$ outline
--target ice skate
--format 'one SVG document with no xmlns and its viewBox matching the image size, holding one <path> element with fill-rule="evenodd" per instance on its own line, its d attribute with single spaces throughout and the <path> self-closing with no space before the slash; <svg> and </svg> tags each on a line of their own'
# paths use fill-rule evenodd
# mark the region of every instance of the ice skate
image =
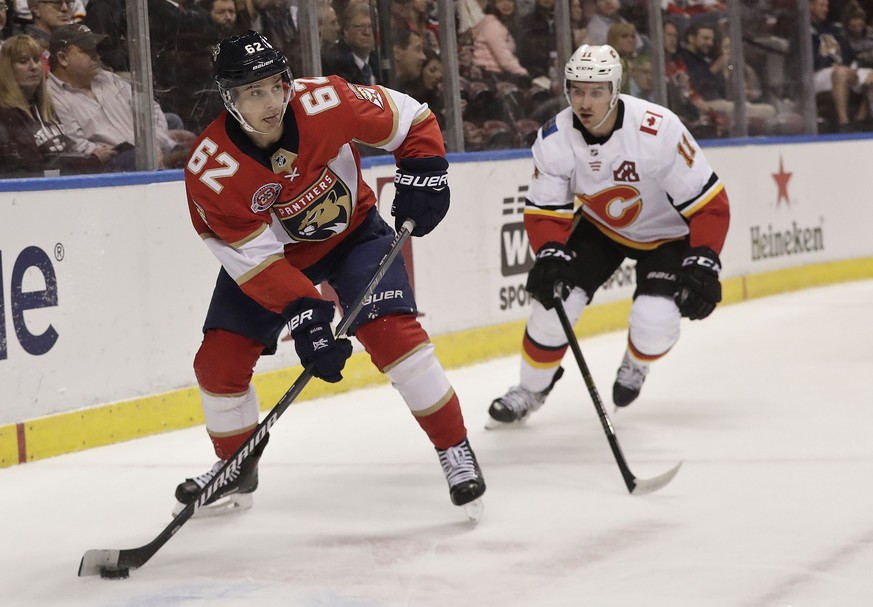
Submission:
<svg viewBox="0 0 873 607">
<path fill-rule="evenodd" d="M 521 386 L 513 386 L 505 395 L 494 400 L 489 409 L 490 418 L 486 424 L 486 429 L 493 429 L 509 424 L 523 421 L 534 411 L 540 408 L 544 403 L 546 398 L 553 388 L 556 382 L 560 379 L 564 372 L 563 367 L 558 367 L 552 381 L 546 389 L 540 392 L 534 392 L 526 389 Z"/>
<path fill-rule="evenodd" d="M 613 402 L 618 407 L 625 407 L 631 404 L 638 396 L 649 369 L 649 364 L 641 363 L 633 359 L 628 352 L 625 352 L 621 365 L 617 372 L 617 376 L 613 388 Z"/>
<path fill-rule="evenodd" d="M 244 460 L 239 468 L 231 471 L 226 481 L 215 489 L 214 493 L 203 506 L 198 509 L 194 516 L 198 517 L 213 516 L 251 509 L 253 502 L 252 494 L 258 488 L 258 462 L 269 438 L 268 434 L 263 441 L 256 447 L 255 452 Z M 198 476 L 187 479 L 176 487 L 175 495 L 177 502 L 173 510 L 174 517 L 195 499 L 201 489 L 207 485 L 225 464 L 225 460 L 218 460 L 210 470 Z"/>
<path fill-rule="evenodd" d="M 459 443 L 447 449 L 437 449 L 438 457 L 449 486 L 450 498 L 454 505 L 463 507 L 468 517 L 474 522 L 478 521 L 483 509 L 481 497 L 486 489 L 484 478 L 479 467 L 474 453 L 466 438 Z"/>
</svg>

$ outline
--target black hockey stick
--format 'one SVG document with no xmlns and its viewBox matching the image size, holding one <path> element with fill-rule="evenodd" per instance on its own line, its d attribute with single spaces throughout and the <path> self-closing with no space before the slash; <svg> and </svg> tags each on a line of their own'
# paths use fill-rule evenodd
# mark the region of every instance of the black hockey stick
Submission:
<svg viewBox="0 0 873 607">
<path fill-rule="evenodd" d="M 185 507 L 157 537 L 147 544 L 138 548 L 117 550 L 103 549 L 88 550 L 82 558 L 78 573 L 79 577 L 99 574 L 106 578 L 126 578 L 129 574 L 129 570 L 141 567 L 168 541 L 176 534 L 179 530 L 214 493 L 234 469 L 239 469 L 243 462 L 264 439 L 268 431 L 298 396 L 312 377 L 311 368 L 307 367 L 287 391 L 246 441 L 228 460 L 213 478 L 200 491 L 192 502 Z M 391 247 L 381 260 L 372 278 L 338 325 L 336 333 L 337 337 L 344 335 L 365 305 L 365 301 L 372 296 L 376 288 L 410 236 L 416 224 L 410 218 L 404 224 L 392 243 Z"/>
<path fill-rule="evenodd" d="M 563 287 L 559 282 L 555 289 L 554 306 L 566 336 L 577 362 L 617 463 L 629 492 L 633 495 L 639 495 L 654 492 L 668 484 L 678 472 L 683 462 L 681 462 L 666 472 L 656 477 L 648 479 L 639 479 L 631 471 L 622 452 L 618 439 L 584 358 L 570 322 L 565 311 L 561 294 Z"/>
</svg>

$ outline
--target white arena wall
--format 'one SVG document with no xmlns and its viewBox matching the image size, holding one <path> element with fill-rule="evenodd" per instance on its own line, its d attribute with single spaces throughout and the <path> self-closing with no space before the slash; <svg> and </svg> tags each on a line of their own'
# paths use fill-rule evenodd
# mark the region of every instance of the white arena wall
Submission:
<svg viewBox="0 0 873 607">
<path fill-rule="evenodd" d="M 218 265 L 190 226 L 180 172 L 0 182 L 0 467 L 203 422 L 191 366 Z M 704 153 L 726 185 L 732 208 L 732 223 L 723 255 L 726 303 L 795 288 L 873 276 L 873 203 L 869 179 L 872 139 L 861 137 L 778 139 L 706 147 Z M 531 259 L 522 227 L 524 196 L 532 169 L 529 151 L 451 155 L 452 209 L 443 224 L 427 238 L 415 239 L 407 252 L 423 322 L 447 367 L 517 351 L 530 300 L 522 288 Z M 579 325 L 580 334 L 623 327 L 633 287 L 632 266 L 623 267 L 599 294 Z M 262 358 L 256 371 L 262 407 L 269 409 L 300 372 L 292 343 L 283 341 L 276 356 Z M 351 359 L 346 380 L 336 387 L 313 381 L 303 398 L 349 389 L 380 380 L 362 352 Z M 388 159 L 368 159 L 364 177 L 376 190 L 386 219 L 393 194 L 393 166 Z"/>
</svg>

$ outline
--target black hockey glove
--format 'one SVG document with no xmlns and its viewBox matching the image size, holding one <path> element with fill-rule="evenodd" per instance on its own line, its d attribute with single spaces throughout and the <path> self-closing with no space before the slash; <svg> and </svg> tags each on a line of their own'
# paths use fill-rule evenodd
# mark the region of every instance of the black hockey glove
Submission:
<svg viewBox="0 0 873 607">
<path fill-rule="evenodd" d="M 395 229 L 399 232 L 405 219 L 413 219 L 416 225 L 411 234 L 417 237 L 424 236 L 433 230 L 447 214 L 450 202 L 450 193 L 447 174 L 448 162 L 444 157 L 434 156 L 422 158 L 401 158 L 394 179 L 396 190 L 395 198 L 390 212 L 395 218 Z"/>
<path fill-rule="evenodd" d="M 719 257 L 710 247 L 696 247 L 689 250 L 684 259 L 677 278 L 677 291 L 675 295 L 675 300 L 682 315 L 692 320 L 703 319 L 710 315 L 722 297 L 722 290 L 719 278 L 719 273 L 721 269 Z"/>
<path fill-rule="evenodd" d="M 561 296 L 565 301 L 574 285 L 571 277 L 572 263 L 575 258 L 575 253 L 564 244 L 556 242 L 548 242 L 539 249 L 534 264 L 529 273 L 525 289 L 547 309 L 554 307 L 555 289 L 557 284 L 561 283 Z"/>
<path fill-rule="evenodd" d="M 330 323 L 334 313 L 334 303 L 319 299 L 305 297 L 294 301 L 285 308 L 283 315 L 287 320 L 297 353 L 303 365 L 310 368 L 313 376 L 334 384 L 342 379 L 341 371 L 352 352 L 352 346 L 348 338 L 335 339 Z"/>
</svg>

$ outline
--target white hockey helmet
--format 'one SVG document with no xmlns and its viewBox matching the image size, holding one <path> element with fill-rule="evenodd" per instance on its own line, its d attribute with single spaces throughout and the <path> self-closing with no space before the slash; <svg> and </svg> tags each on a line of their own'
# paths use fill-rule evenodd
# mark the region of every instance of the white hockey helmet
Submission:
<svg viewBox="0 0 873 607">
<path fill-rule="evenodd" d="M 623 69 L 619 55 L 615 49 L 608 45 L 596 46 L 582 45 L 572 54 L 565 67 L 565 94 L 569 102 L 569 94 L 570 82 L 612 82 L 612 97 L 610 103 L 610 111 L 617 102 L 621 87 Z"/>
</svg>

